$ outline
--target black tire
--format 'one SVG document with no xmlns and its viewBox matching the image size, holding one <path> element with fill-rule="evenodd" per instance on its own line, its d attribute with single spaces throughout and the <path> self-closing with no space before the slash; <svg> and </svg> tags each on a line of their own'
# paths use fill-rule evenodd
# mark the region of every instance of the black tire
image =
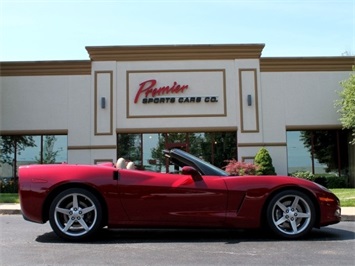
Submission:
<svg viewBox="0 0 355 266">
<path fill-rule="evenodd" d="M 276 234 L 277 236 L 288 239 L 294 239 L 303 237 L 311 231 L 314 225 L 316 218 L 316 214 L 314 204 L 310 198 L 305 193 L 295 190 L 285 190 L 275 195 L 270 202 L 267 208 L 266 213 L 267 223 L 272 232 Z"/>
<path fill-rule="evenodd" d="M 66 240 L 77 241 L 86 240 L 94 235 L 97 231 L 101 229 L 102 219 L 102 207 L 97 197 L 87 190 L 79 188 L 72 188 L 62 192 L 56 196 L 51 204 L 49 212 L 49 218 L 50 224 L 54 232 L 60 237 Z"/>
</svg>

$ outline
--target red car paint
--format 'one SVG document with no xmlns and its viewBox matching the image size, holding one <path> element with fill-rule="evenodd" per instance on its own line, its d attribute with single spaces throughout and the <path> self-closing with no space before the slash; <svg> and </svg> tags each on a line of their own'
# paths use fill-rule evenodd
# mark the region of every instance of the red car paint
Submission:
<svg viewBox="0 0 355 266">
<path fill-rule="evenodd" d="M 26 220 L 44 224 L 49 218 L 49 207 L 53 198 L 64 189 L 82 187 L 94 192 L 102 201 L 106 216 L 106 224 L 109 228 L 126 227 L 194 227 L 243 228 L 259 228 L 265 218 L 266 206 L 275 194 L 286 189 L 301 191 L 309 196 L 314 203 L 317 215 L 315 225 L 317 227 L 338 223 L 340 219 L 340 212 L 339 201 L 335 195 L 315 183 L 303 179 L 284 176 L 255 176 L 201 175 L 192 168 L 185 167 L 182 174 L 160 173 L 145 171 L 122 169 L 118 169 L 111 165 L 75 165 L 64 164 L 60 165 L 37 165 L 21 166 L 19 170 L 19 191 L 22 213 Z M 189 173 L 196 173 L 195 177 Z M 195 168 L 199 166 L 192 164 Z"/>
</svg>

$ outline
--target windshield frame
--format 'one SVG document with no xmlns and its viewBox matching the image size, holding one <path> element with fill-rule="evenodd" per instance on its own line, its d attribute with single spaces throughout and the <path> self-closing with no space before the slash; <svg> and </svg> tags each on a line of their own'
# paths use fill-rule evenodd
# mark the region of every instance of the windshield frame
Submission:
<svg viewBox="0 0 355 266">
<path fill-rule="evenodd" d="M 168 152 L 169 153 L 173 163 L 175 163 L 181 167 L 184 165 L 190 166 L 195 168 L 199 171 L 201 175 L 210 176 L 229 176 L 225 171 L 200 158 L 196 156 L 179 149 L 173 149 Z M 182 165 L 179 164 L 180 161 Z"/>
</svg>

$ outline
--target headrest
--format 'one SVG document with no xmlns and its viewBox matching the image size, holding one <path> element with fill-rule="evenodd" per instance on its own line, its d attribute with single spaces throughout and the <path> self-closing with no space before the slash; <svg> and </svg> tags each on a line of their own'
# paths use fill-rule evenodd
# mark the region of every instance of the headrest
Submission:
<svg viewBox="0 0 355 266">
<path fill-rule="evenodd" d="M 133 162 L 128 162 L 127 166 L 126 167 L 127 169 L 134 170 L 135 168 L 135 166 Z"/>
<path fill-rule="evenodd" d="M 117 160 L 116 167 L 118 169 L 126 169 L 126 165 L 125 160 L 124 158 L 120 158 Z"/>
</svg>

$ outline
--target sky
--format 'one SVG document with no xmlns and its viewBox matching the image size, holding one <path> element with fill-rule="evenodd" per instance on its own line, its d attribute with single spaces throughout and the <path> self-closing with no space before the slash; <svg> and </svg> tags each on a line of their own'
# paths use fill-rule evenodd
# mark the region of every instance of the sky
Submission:
<svg viewBox="0 0 355 266">
<path fill-rule="evenodd" d="M 153 45 L 210 44 L 244 44 L 259 43 L 266 44 L 261 57 L 281 57 L 338 56 L 355 54 L 355 0 L 233 0 L 94 0 L 0 0 L 0 61 L 84 60 L 90 60 L 85 46 Z"/>
</svg>

